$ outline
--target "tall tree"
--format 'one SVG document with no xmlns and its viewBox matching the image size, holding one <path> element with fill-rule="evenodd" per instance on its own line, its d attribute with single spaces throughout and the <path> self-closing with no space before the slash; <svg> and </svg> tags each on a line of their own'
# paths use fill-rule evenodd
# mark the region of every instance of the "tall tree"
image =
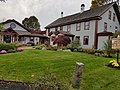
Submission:
<svg viewBox="0 0 120 90">
<path fill-rule="evenodd" d="M 0 24 L 0 33 L 3 29 L 3 26 L 4 25 Z"/>
<path fill-rule="evenodd" d="M 36 30 L 40 29 L 40 24 L 38 20 L 35 16 L 30 16 L 29 18 L 25 18 L 22 22 L 22 23 L 25 27 L 29 29 Z"/>
<path fill-rule="evenodd" d="M 3 2 L 1 1 L 6 2 L 6 0 L 0 0 L 1 2 Z"/>
<path fill-rule="evenodd" d="M 113 0 L 92 0 L 91 4 L 91 8 L 95 8 L 99 6 L 103 5 L 110 2 L 113 2 Z"/>
<path fill-rule="evenodd" d="M 92 0 L 91 5 L 90 9 L 91 7 L 91 9 L 94 8 L 98 7 L 99 6 L 97 1 L 96 0 Z"/>
</svg>

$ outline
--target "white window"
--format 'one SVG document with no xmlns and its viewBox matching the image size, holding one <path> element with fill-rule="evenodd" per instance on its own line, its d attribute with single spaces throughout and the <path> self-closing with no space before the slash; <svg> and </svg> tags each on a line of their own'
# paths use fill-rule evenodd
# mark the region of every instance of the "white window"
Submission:
<svg viewBox="0 0 120 90">
<path fill-rule="evenodd" d="M 104 31 L 107 31 L 107 24 L 108 23 L 104 22 Z"/>
<path fill-rule="evenodd" d="M 113 20 L 115 23 L 115 13 L 113 13 Z"/>
<path fill-rule="evenodd" d="M 111 14 L 112 14 L 110 10 L 109 12 L 109 16 L 108 16 L 111 21 Z"/>
<path fill-rule="evenodd" d="M 81 23 L 77 23 L 76 26 L 76 31 L 80 31 L 81 25 Z"/>
<path fill-rule="evenodd" d="M 89 30 L 90 26 L 90 22 L 84 22 L 84 30 Z"/>
<path fill-rule="evenodd" d="M 67 31 L 70 31 L 71 29 L 71 25 L 67 25 Z"/>
<path fill-rule="evenodd" d="M 83 40 L 83 44 L 86 45 L 90 44 L 89 43 L 89 36 L 84 36 Z"/>
</svg>

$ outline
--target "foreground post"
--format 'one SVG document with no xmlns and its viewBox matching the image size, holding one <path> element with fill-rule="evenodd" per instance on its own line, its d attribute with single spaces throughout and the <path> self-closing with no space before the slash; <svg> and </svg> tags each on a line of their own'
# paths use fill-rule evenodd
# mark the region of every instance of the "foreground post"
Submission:
<svg viewBox="0 0 120 90">
<path fill-rule="evenodd" d="M 82 73 L 84 68 L 84 64 L 82 63 L 80 63 L 76 62 L 76 65 L 73 77 L 72 86 L 74 88 L 79 89 L 80 87 L 80 83 L 82 79 Z"/>
</svg>

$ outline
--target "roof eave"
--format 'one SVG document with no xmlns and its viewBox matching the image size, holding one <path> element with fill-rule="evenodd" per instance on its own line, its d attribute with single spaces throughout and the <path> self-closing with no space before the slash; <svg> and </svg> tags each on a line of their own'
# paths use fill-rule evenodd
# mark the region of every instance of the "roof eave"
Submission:
<svg viewBox="0 0 120 90">
<path fill-rule="evenodd" d="M 94 16 L 96 17 L 92 17 L 79 20 L 75 20 L 70 22 L 63 23 L 56 25 L 51 26 L 53 25 L 49 26 L 51 25 L 49 25 L 44 28 L 48 29 L 61 26 L 72 24 L 78 23 L 81 22 L 85 22 L 93 20 L 101 20 L 103 18 L 99 16 Z"/>
</svg>

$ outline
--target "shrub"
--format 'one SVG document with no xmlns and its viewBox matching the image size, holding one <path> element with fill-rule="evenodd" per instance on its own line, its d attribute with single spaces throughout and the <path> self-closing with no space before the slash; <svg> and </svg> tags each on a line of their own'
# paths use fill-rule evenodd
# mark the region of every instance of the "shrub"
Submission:
<svg viewBox="0 0 120 90">
<path fill-rule="evenodd" d="M 73 41 L 70 45 L 69 43 L 69 46 L 68 46 L 71 51 L 75 51 L 76 49 L 76 51 L 81 48 L 80 46 L 80 42 L 77 40 Z"/>
<path fill-rule="evenodd" d="M 71 41 L 69 37 L 67 36 L 60 36 L 54 40 L 53 44 L 57 44 L 59 46 L 68 46 L 66 45 L 70 44 Z"/>
<path fill-rule="evenodd" d="M 0 50 L 7 50 L 5 51 L 12 50 L 16 50 L 16 48 L 17 48 L 15 44 L 9 43 L 0 43 Z"/>
<path fill-rule="evenodd" d="M 32 42 L 28 42 L 27 44 L 31 46 L 32 46 L 36 45 Z"/>
<path fill-rule="evenodd" d="M 103 50 L 95 50 L 95 53 L 99 53 L 102 54 L 103 52 Z"/>
<path fill-rule="evenodd" d="M 104 47 L 103 47 L 105 55 L 106 53 L 108 57 L 112 57 L 110 55 L 112 52 L 112 41 L 110 40 L 106 41 L 108 42 L 104 42 Z"/>
<path fill-rule="evenodd" d="M 45 44 L 42 44 L 35 47 L 35 49 L 36 49 L 43 50 L 41 49 L 46 48 L 46 45 Z"/>
<path fill-rule="evenodd" d="M 95 49 L 84 49 L 83 51 L 86 53 L 91 54 L 95 54 Z"/>
<path fill-rule="evenodd" d="M 8 53 L 15 53 L 16 51 L 17 50 L 13 50 L 11 49 L 6 52 Z"/>
</svg>

